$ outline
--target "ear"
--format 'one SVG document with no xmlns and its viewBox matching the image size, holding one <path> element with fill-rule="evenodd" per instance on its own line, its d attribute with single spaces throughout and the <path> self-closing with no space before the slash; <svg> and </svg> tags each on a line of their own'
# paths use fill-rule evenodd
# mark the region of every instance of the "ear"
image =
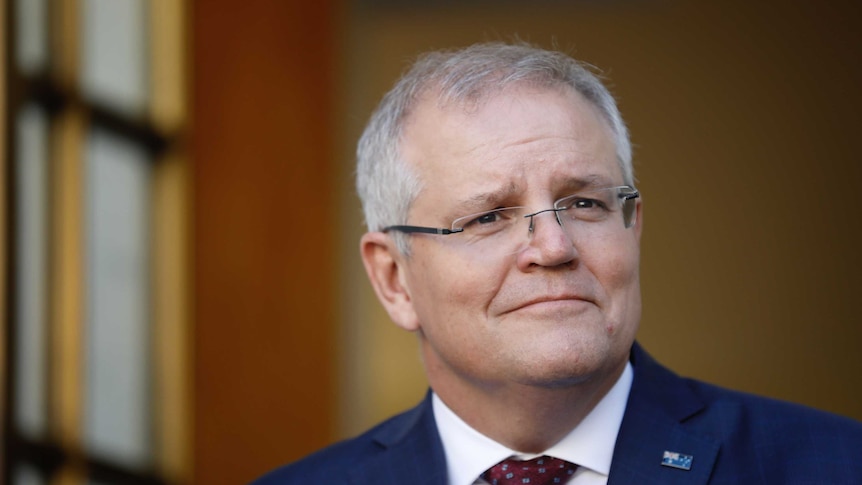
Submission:
<svg viewBox="0 0 862 485">
<path fill-rule="evenodd" d="M 406 280 L 405 258 L 397 248 L 392 238 L 381 232 L 369 232 L 362 236 L 360 243 L 360 252 L 366 272 L 378 298 L 395 324 L 408 331 L 417 331 L 419 327 L 418 319 Z"/>
</svg>

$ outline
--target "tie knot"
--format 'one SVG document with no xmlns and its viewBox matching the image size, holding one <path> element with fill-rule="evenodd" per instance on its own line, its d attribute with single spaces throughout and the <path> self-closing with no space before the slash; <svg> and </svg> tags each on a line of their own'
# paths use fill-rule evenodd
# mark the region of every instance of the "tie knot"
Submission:
<svg viewBox="0 0 862 485">
<path fill-rule="evenodd" d="M 567 482 L 577 469 L 577 465 L 563 460 L 547 456 L 542 456 L 534 459 L 524 461 L 513 459 L 506 459 L 495 465 L 482 474 L 482 478 L 492 485 L 510 485 L 519 484 L 542 485 L 563 484 Z"/>
</svg>

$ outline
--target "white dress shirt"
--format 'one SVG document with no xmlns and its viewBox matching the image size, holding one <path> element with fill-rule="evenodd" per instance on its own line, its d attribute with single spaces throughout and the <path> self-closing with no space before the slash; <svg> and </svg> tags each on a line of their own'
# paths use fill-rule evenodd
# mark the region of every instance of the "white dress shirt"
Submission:
<svg viewBox="0 0 862 485">
<path fill-rule="evenodd" d="M 633 377 L 632 367 L 629 362 L 615 384 L 589 414 L 568 434 L 552 447 L 537 455 L 524 454 L 510 449 L 481 434 L 463 421 L 434 393 L 432 400 L 434 415 L 445 453 L 448 471 L 449 485 L 482 485 L 487 483 L 478 477 L 492 466 L 509 457 L 530 459 L 543 455 L 548 455 L 580 465 L 568 485 L 606 485 L 616 439 L 623 417 Z"/>
</svg>

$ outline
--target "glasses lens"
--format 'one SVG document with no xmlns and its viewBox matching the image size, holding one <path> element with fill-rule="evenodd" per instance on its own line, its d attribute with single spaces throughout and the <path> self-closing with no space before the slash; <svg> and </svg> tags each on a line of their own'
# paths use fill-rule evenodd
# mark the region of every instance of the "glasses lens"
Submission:
<svg viewBox="0 0 862 485">
<path fill-rule="evenodd" d="M 623 216 L 624 226 L 625 228 L 629 228 L 633 225 L 637 206 L 637 200 L 641 194 L 633 187 L 629 186 L 623 186 L 618 188 L 617 198 L 619 199 Z"/>
<path fill-rule="evenodd" d="M 622 207 L 624 226 L 626 228 L 632 227 L 634 220 L 635 210 L 637 203 L 636 198 L 637 197 L 634 196 L 625 198 L 622 202 Z"/>
<path fill-rule="evenodd" d="M 470 215 L 455 220 L 452 225 L 452 230 L 462 230 L 464 235 L 470 238 L 484 238 L 490 236 L 494 236 L 507 231 L 517 224 L 518 220 L 523 218 L 524 211 L 522 207 L 513 207 L 509 208 L 502 208 Z"/>
<path fill-rule="evenodd" d="M 555 203 L 555 207 L 559 210 L 560 218 L 569 221 L 600 222 L 608 219 L 611 214 L 619 210 L 620 206 L 620 201 L 617 195 L 618 190 L 615 188 L 609 188 L 576 194 L 559 200 Z"/>
</svg>

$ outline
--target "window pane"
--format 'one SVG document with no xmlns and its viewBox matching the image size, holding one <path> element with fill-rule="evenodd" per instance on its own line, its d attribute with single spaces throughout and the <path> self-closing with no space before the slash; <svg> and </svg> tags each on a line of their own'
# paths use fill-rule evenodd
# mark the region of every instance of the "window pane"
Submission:
<svg viewBox="0 0 862 485">
<path fill-rule="evenodd" d="M 151 436 L 149 354 L 150 343 L 149 324 L 149 207 L 150 163 L 144 148 L 95 128 L 88 137 L 86 149 L 87 272 L 88 310 L 86 345 L 85 439 L 89 450 L 99 456 L 135 467 L 144 467 L 151 463 Z"/>
<path fill-rule="evenodd" d="M 32 437 L 39 437 L 45 434 L 47 429 L 47 404 L 46 400 L 47 382 L 47 319 L 48 297 L 47 293 L 48 185 L 47 171 L 48 143 L 48 122 L 46 114 L 38 107 L 32 105 L 25 108 L 17 117 L 17 134 L 16 187 L 17 191 L 16 218 L 17 227 L 15 232 L 17 253 L 16 257 L 17 267 L 15 278 L 16 298 L 15 387 L 15 420 L 20 433 Z"/>
<path fill-rule="evenodd" d="M 82 88 L 87 98 L 128 115 L 139 115 L 146 107 L 148 100 L 148 69 L 146 41 L 146 8 L 143 0 L 83 0 L 81 13 L 82 29 Z"/>
<path fill-rule="evenodd" d="M 25 74 L 33 74 L 46 70 L 49 57 L 49 49 L 48 10 L 47 0 L 17 0 L 15 4 L 17 33 L 15 46 L 17 66 L 20 71 Z"/>
</svg>

